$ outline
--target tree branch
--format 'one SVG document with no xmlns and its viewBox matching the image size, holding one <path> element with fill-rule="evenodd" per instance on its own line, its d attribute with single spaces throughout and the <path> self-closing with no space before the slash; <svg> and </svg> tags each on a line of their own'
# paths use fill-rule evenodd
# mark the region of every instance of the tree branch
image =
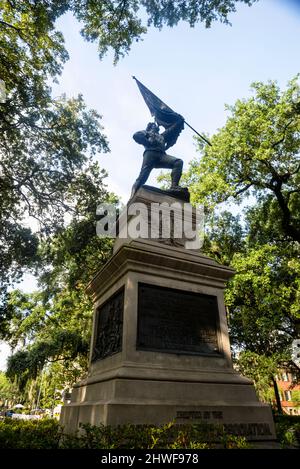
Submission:
<svg viewBox="0 0 300 469">
<path fill-rule="evenodd" d="M 1 25 L 6 26 L 13 29 L 20 35 L 21 28 L 19 28 L 13 25 L 2 20 L 0 20 L 0 24 L 3 24 Z"/>
<path fill-rule="evenodd" d="M 292 220 L 291 213 L 288 206 L 287 202 L 284 197 L 282 193 L 281 188 L 282 184 L 278 184 L 273 186 L 273 191 L 275 194 L 277 201 L 282 212 L 283 217 L 282 220 L 282 226 L 285 233 L 289 236 L 296 241 L 300 242 L 300 230 L 295 227 L 292 223 Z"/>
<path fill-rule="evenodd" d="M 234 196 L 232 197 L 236 197 L 242 193 L 246 191 L 252 186 L 252 182 L 248 184 L 247 185 L 240 189 L 232 195 Z"/>
<path fill-rule="evenodd" d="M 272 145 L 273 148 L 277 146 L 278 145 L 283 142 L 286 136 L 286 132 L 288 128 L 291 124 L 293 121 L 293 119 L 290 119 L 290 120 L 285 126 L 283 130 L 283 137 L 281 139 L 274 143 Z"/>
</svg>

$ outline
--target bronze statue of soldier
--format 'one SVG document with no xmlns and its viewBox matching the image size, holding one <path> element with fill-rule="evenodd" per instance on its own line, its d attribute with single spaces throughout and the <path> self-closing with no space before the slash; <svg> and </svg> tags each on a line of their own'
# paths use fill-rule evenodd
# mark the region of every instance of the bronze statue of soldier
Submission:
<svg viewBox="0 0 300 469">
<path fill-rule="evenodd" d="M 153 168 L 163 168 L 172 169 L 171 176 L 171 190 L 181 190 L 179 183 L 182 173 L 183 161 L 179 158 L 171 156 L 166 153 L 167 150 L 176 143 L 178 137 L 184 126 L 184 120 L 182 116 L 179 116 L 175 123 L 168 127 L 163 133 L 159 134 L 159 126 L 153 122 L 148 123 L 146 130 L 136 132 L 133 136 L 133 139 L 139 144 L 143 145 L 145 149 L 143 155 L 143 161 L 141 171 L 132 188 L 131 198 L 135 193 L 147 180 Z"/>
</svg>

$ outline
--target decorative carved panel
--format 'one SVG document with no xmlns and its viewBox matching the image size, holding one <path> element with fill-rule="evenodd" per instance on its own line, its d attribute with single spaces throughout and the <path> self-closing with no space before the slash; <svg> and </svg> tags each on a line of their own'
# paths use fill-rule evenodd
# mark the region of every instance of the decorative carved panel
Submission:
<svg viewBox="0 0 300 469">
<path fill-rule="evenodd" d="M 122 348 L 123 321 L 124 299 L 124 288 L 116 293 L 107 301 L 103 305 L 98 308 L 96 315 L 96 327 L 94 344 L 92 356 L 92 361 L 103 359 L 116 353 L 121 352 Z"/>
</svg>

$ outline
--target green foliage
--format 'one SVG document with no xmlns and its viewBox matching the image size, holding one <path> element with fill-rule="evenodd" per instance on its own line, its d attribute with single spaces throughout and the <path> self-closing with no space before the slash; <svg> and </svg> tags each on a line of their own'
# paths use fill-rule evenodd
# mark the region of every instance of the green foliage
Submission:
<svg viewBox="0 0 300 469">
<path fill-rule="evenodd" d="M 291 389 L 291 393 L 292 399 L 293 402 L 298 404 L 299 408 L 300 406 L 300 390 L 295 390 Z"/>
<path fill-rule="evenodd" d="M 51 366 L 60 361 L 64 363 L 65 373 L 60 373 L 63 387 L 70 387 L 85 372 L 87 365 L 87 359 L 90 336 L 92 309 L 90 303 L 81 291 L 71 291 L 64 289 L 53 294 L 53 300 L 43 303 L 41 293 L 22 295 L 27 300 L 27 304 L 31 309 L 21 309 L 21 312 L 17 309 L 12 322 L 11 339 L 7 338 L 9 342 L 16 344 L 22 338 L 23 347 L 8 359 L 7 376 L 12 380 L 16 379 L 20 389 L 24 391 L 28 380 L 36 380 L 43 369 L 52 376 Z"/>
<path fill-rule="evenodd" d="M 190 187 L 193 203 L 204 203 L 207 213 L 207 234 L 203 250 L 210 256 L 234 269 L 236 273 L 228 284 L 225 295 L 231 341 L 234 351 L 240 351 L 237 364 L 242 372 L 254 380 L 258 393 L 263 400 L 271 400 L 270 384 L 274 383 L 277 367 L 290 365 L 290 343 L 300 335 L 300 271 L 299 267 L 300 213 L 300 138 L 300 93 L 299 76 L 289 82 L 286 90 L 281 91 L 275 82 L 253 84 L 254 95 L 246 100 L 239 100 L 232 106 L 227 107 L 230 114 L 224 127 L 211 138 L 212 147 L 204 146 L 199 140 L 199 149 L 201 156 L 193 161 L 185 178 Z M 212 209 L 217 209 L 222 202 L 244 203 L 244 219 L 231 215 L 228 211 L 215 215 Z"/>
<path fill-rule="evenodd" d="M 96 205 L 110 198 L 104 183 L 105 173 L 93 160 L 96 153 L 108 151 L 108 145 L 100 124 L 100 117 L 94 110 L 87 110 L 82 97 L 67 99 L 63 96 L 53 101 L 48 83 L 59 75 L 68 56 L 64 48 L 63 36 L 55 30 L 55 20 L 70 8 L 69 2 L 61 2 L 59 7 L 55 2 L 15 2 L 1 1 L 0 36 L 1 49 L 0 74 L 6 85 L 7 99 L 0 107 L 0 130 L 3 137 L 0 144 L 2 197 L 0 204 L 1 228 L 0 234 L 2 299 L 0 303 L 0 335 L 14 347 L 23 346 L 9 359 L 8 375 L 13 381 L 16 377 L 20 389 L 24 391 L 29 401 L 44 368 L 51 375 L 51 364 L 63 360 L 68 379 L 62 381 L 63 386 L 70 386 L 86 370 L 91 316 L 91 305 L 84 293 L 85 286 L 99 266 L 106 260 L 112 244 L 96 237 Z M 26 296 L 19 291 L 6 292 L 7 285 L 21 277 L 24 268 L 37 267 L 42 290 Z M 37 228 L 34 234 L 25 224 L 36 219 Z M 66 214 L 70 223 L 66 228 Z"/>
<path fill-rule="evenodd" d="M 17 386 L 8 379 L 4 372 L 0 371 L 0 401 L 2 402 L 2 406 L 5 402 L 5 401 L 12 402 L 16 401 L 17 398 L 18 400 L 19 394 Z"/>
<path fill-rule="evenodd" d="M 64 224 L 65 214 L 81 211 L 85 191 L 91 191 L 92 186 L 98 197 L 106 192 L 101 181 L 105 175 L 91 159 L 99 151 L 108 152 L 108 146 L 100 124 L 100 117 L 94 110 L 87 110 L 82 97 L 68 99 L 64 96 L 53 100 L 49 84 L 62 72 L 62 67 L 68 56 L 64 47 L 63 35 L 55 30 L 55 20 L 69 8 L 69 2 L 40 2 L 7 1 L 0 0 L 0 45 L 1 49 L 0 70 L 0 77 L 5 83 L 7 94 L 6 102 L 0 104 L 0 185 L 1 191 L 0 214 L 1 227 L 0 236 L 0 292 L 5 303 L 6 287 L 10 282 L 20 279 L 25 267 L 32 267 L 38 260 L 38 247 L 40 239 L 62 228 Z M 38 228 L 35 233 L 27 226 L 28 222 L 32 224 L 32 219 L 36 220 Z M 5 315 L 6 311 L 0 311 L 1 316 L 9 320 Z"/>
<path fill-rule="evenodd" d="M 38 372 L 43 369 L 47 361 L 55 360 L 61 357 L 66 361 L 64 362 L 72 361 L 79 355 L 87 356 L 87 353 L 89 344 L 85 342 L 80 333 L 62 330 L 58 330 L 56 334 L 52 333 L 47 339 L 43 340 L 39 338 L 31 345 L 26 349 L 21 350 L 17 352 L 8 359 L 7 372 L 7 376 L 13 380 L 17 378 L 20 388 L 23 389 L 28 379 L 36 379 Z"/>
<path fill-rule="evenodd" d="M 225 299 L 231 342 L 235 356 L 236 351 L 240 352 L 236 358 L 236 364 L 240 372 L 253 380 L 260 399 L 267 402 L 276 402 L 280 406 L 273 389 L 274 385 L 274 378 L 280 366 L 292 365 L 290 361 L 290 345 L 292 341 L 298 334 L 299 312 L 299 287 L 298 246 L 287 242 L 276 245 L 269 243 L 260 244 L 257 240 L 248 235 L 249 225 L 241 226 L 238 217 L 234 217 L 227 212 L 223 212 L 219 216 L 211 217 L 212 224 L 207 231 L 207 236 L 204 246 L 206 253 L 217 260 L 228 264 L 235 269 L 235 274 L 228 284 L 225 294 Z M 255 213 L 254 207 L 250 213 Z"/>
<path fill-rule="evenodd" d="M 211 257 L 220 262 L 231 266 L 235 270 L 235 274 L 228 284 L 225 295 L 231 339 L 233 346 L 269 357 L 287 352 L 292 340 L 297 337 L 300 307 L 299 256 L 299 248 L 296 243 L 283 242 L 277 245 L 269 243 L 260 243 L 249 235 L 251 225 L 250 214 L 248 226 L 242 225 L 239 219 L 228 212 L 223 212 L 219 215 L 210 215 L 207 219 L 206 239 L 204 245 L 204 251 Z M 256 212 L 252 207 L 251 214 Z"/>
<path fill-rule="evenodd" d="M 171 423 L 162 426 L 140 425 L 124 425 L 116 427 L 106 426 L 93 426 L 89 424 L 82 425 L 79 433 L 65 435 L 56 420 L 46 419 L 29 421 L 6 419 L 0 423 L 0 448 L 5 449 L 13 448 L 40 449 L 53 449 L 57 448 L 66 449 L 78 448 L 87 449 L 210 449 L 218 448 L 233 449 L 250 448 L 244 437 L 226 434 L 221 426 L 215 426 L 206 424 L 192 425 L 175 425 Z"/>
<path fill-rule="evenodd" d="M 110 48 L 114 51 L 114 59 L 115 63 L 129 51 L 134 41 L 139 41 L 148 30 L 141 18 L 145 16 L 144 11 L 145 9 L 148 26 L 153 26 L 160 29 L 165 25 L 172 27 L 176 25 L 181 21 L 187 21 L 192 28 L 199 22 L 203 22 L 208 29 L 214 21 L 220 21 L 228 24 L 228 14 L 235 11 L 237 3 L 253 4 L 256 0 L 213 0 L 209 2 L 202 0 L 195 2 L 177 0 L 172 2 L 164 0 L 141 0 L 117 1 L 111 0 L 103 2 L 84 2 L 80 0 L 75 0 L 71 8 L 78 20 L 84 24 L 81 33 L 89 41 L 98 41 L 98 47 L 100 58 L 104 56 Z"/>
<path fill-rule="evenodd" d="M 245 201 L 251 193 L 259 203 L 261 224 L 271 226 L 274 219 L 279 231 L 274 229 L 275 239 L 300 241 L 300 191 L 299 187 L 300 169 L 299 153 L 300 147 L 299 133 L 300 129 L 300 88 L 297 75 L 288 85 L 283 93 L 275 82 L 262 83 L 258 82 L 252 85 L 255 95 L 247 100 L 238 100 L 235 105 L 227 107 L 231 114 L 227 120 L 226 125 L 211 138 L 212 146 L 201 146 L 200 150 L 202 154 L 201 160 L 196 159 L 191 164 L 189 173 L 193 202 L 204 202 L 210 206 L 232 198 L 237 202 Z"/>
<path fill-rule="evenodd" d="M 228 15 L 236 10 L 236 5 L 240 3 L 251 5 L 258 0 L 217 0 L 193 2 L 178 0 L 172 2 L 164 0 L 108 0 L 100 2 L 82 0 L 64 1 L 59 2 L 42 0 L 38 2 L 27 2 L 2 0 L 0 4 L 2 15 L 0 19 L 0 24 L 5 32 L 13 34 L 14 41 L 21 40 L 28 46 L 32 59 L 39 70 L 46 66 L 51 74 L 55 74 L 61 70 L 61 62 L 66 60 L 67 54 L 63 46 L 63 35 L 55 30 L 55 20 L 68 11 L 72 12 L 83 26 L 81 32 L 84 38 L 90 41 L 97 41 L 101 59 L 111 47 L 115 55 L 115 63 L 122 56 L 130 50 L 133 42 L 138 41 L 147 31 L 146 24 L 143 24 L 145 18 L 148 26 L 153 26 L 160 29 L 165 25 L 172 27 L 176 25 L 181 21 L 186 21 L 192 28 L 201 21 L 208 29 L 214 21 L 219 21 L 228 24 Z M 60 58 L 60 63 L 54 63 L 52 56 Z"/>
<path fill-rule="evenodd" d="M 31 380 L 41 379 L 40 375 L 43 371 L 49 380 L 47 393 L 44 388 L 40 401 L 46 403 L 50 388 L 66 389 L 70 387 L 86 373 L 87 369 L 92 313 L 91 299 L 86 296 L 85 287 L 94 274 L 108 258 L 111 253 L 111 241 L 98 238 L 96 234 L 95 223 L 95 201 L 91 200 L 91 206 L 85 212 L 85 217 L 74 217 L 69 226 L 51 238 L 47 243 L 43 243 L 41 247 L 42 256 L 40 282 L 43 289 L 31 294 L 24 294 L 19 291 L 14 291 L 9 294 L 7 305 L 7 316 L 11 319 L 7 321 L 6 334 L 6 339 L 12 346 L 23 345 L 22 349 L 11 356 L 8 362 L 7 374 L 12 380 L 16 379 L 21 390 L 25 392 L 28 388 L 27 383 Z M 55 372 L 60 381 L 54 377 Z M 86 202 L 90 201 L 87 196 Z"/>
<path fill-rule="evenodd" d="M 140 19 L 137 14 L 141 3 L 136 0 L 122 1 L 88 2 L 80 0 L 73 1 L 73 10 L 76 17 L 83 25 L 81 32 L 84 38 L 90 41 L 97 41 L 100 60 L 104 56 L 110 48 L 114 51 L 114 64 L 129 51 L 134 41 L 139 41 L 141 37 L 147 30 Z"/>
<path fill-rule="evenodd" d="M 231 336 L 234 342 L 250 351 L 270 356 L 277 352 L 282 352 L 288 348 L 292 340 L 297 337 L 297 326 L 299 319 L 299 279 L 297 255 L 298 248 L 282 246 L 267 245 L 249 247 L 246 253 L 236 253 L 233 257 L 231 265 L 236 271 L 236 275 L 232 280 L 225 294 L 226 302 L 230 312 L 229 316 Z"/>
<path fill-rule="evenodd" d="M 69 388 L 85 374 L 87 369 L 92 313 L 91 299 L 86 296 L 85 287 L 94 274 L 108 258 L 111 252 L 111 241 L 98 238 L 95 231 L 94 209 L 90 208 L 91 212 L 85 211 L 85 217 L 75 217 L 66 229 L 60 232 L 41 246 L 42 256 L 40 283 L 44 288 L 38 292 L 30 294 L 25 294 L 19 291 L 14 291 L 10 293 L 7 304 L 8 315 L 11 319 L 7 322 L 6 333 L 6 339 L 12 346 L 23 345 L 22 349 L 11 356 L 8 362 L 7 374 L 12 380 L 16 379 L 21 390 L 26 391 L 28 381 L 38 379 L 42 372 L 47 375 L 48 387 L 43 390 L 41 401 L 46 403 L 50 389 L 58 388 L 62 389 Z"/>
<path fill-rule="evenodd" d="M 212 0 L 208 2 L 201 0 L 197 2 L 181 1 L 175 1 L 171 2 L 163 0 L 158 1 L 156 0 L 145 1 L 140 2 L 144 5 L 149 16 L 148 24 L 160 28 L 165 24 L 171 27 L 178 24 L 179 21 L 187 21 L 191 27 L 194 27 L 197 22 L 204 22 L 206 28 L 211 27 L 212 22 L 219 20 L 224 23 L 228 24 L 228 14 L 232 12 L 236 11 L 236 4 L 241 2 L 251 6 L 256 0 Z"/>
<path fill-rule="evenodd" d="M 225 265 L 230 265 L 235 254 L 238 253 L 242 253 L 246 251 L 246 247 L 243 228 L 240 221 L 240 216 L 234 216 L 228 211 L 224 211 L 218 215 L 206 213 L 206 237 L 205 235 L 203 250 L 211 257 Z"/>
<path fill-rule="evenodd" d="M 171 422 L 162 426 L 142 425 L 124 425 L 116 427 L 106 426 L 95 426 L 88 424 L 84 424 L 80 427 L 82 432 L 80 437 L 73 436 L 83 448 L 94 449 L 132 449 L 136 448 L 143 449 L 158 449 L 162 448 L 171 449 L 211 449 L 221 447 L 228 449 L 237 448 L 242 449 L 250 446 L 245 442 L 245 438 L 225 433 L 222 425 L 202 424 L 188 425 L 177 425 Z M 69 445 L 68 439 L 65 444 Z"/>
<path fill-rule="evenodd" d="M 254 381 L 255 388 L 260 400 L 270 403 L 275 400 L 275 397 L 273 388 L 273 379 L 277 372 L 279 363 L 283 361 L 283 357 L 278 354 L 269 357 L 263 354 L 247 351 L 243 351 L 238 355 L 237 366 L 239 371 L 242 375 L 246 376 Z"/>
<path fill-rule="evenodd" d="M 300 417 L 298 416 L 279 415 L 275 415 L 274 420 L 275 420 L 276 434 L 282 448 L 293 448 L 298 447 L 299 449 L 300 443 Z"/>
<path fill-rule="evenodd" d="M 22 420 L 7 418 L 0 422 L 0 448 L 3 449 L 58 449 L 61 437 L 61 429 L 57 421 L 52 419 L 32 420 Z"/>
</svg>

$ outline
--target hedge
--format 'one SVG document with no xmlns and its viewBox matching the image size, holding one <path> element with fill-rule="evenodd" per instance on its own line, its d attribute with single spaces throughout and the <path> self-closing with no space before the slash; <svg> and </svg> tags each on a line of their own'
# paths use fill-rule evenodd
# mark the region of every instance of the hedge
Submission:
<svg viewBox="0 0 300 469">
<path fill-rule="evenodd" d="M 250 448 L 244 437 L 239 437 L 232 435 L 226 435 L 221 427 L 206 424 L 192 425 L 176 425 L 172 423 L 160 426 L 142 425 L 125 425 L 114 427 L 101 425 L 96 427 L 89 424 L 81 425 L 80 432 L 70 435 L 65 435 L 62 428 L 56 420 L 46 418 L 39 420 L 16 420 L 8 418 L 0 422 L 0 448 L 5 449 L 70 449 L 75 448 L 98 449 L 203 449 L 224 448 L 228 449 L 235 448 Z"/>
<path fill-rule="evenodd" d="M 79 432 L 69 435 L 64 434 L 61 425 L 54 419 L 46 418 L 39 420 L 18 420 L 7 418 L 0 422 L 0 448 L 5 449 L 71 449 L 75 448 L 92 449 L 217 449 L 221 448 L 230 449 L 238 449 L 251 448 L 251 444 L 243 437 L 226 434 L 222 427 L 208 424 L 186 425 L 176 425 L 172 423 L 160 426 L 144 425 L 125 425 L 114 427 L 101 425 L 96 427 L 89 424 L 82 425 Z M 294 448 L 299 446 L 300 438 L 300 417 L 294 416 L 275 416 L 277 436 L 282 448 Z"/>
</svg>

